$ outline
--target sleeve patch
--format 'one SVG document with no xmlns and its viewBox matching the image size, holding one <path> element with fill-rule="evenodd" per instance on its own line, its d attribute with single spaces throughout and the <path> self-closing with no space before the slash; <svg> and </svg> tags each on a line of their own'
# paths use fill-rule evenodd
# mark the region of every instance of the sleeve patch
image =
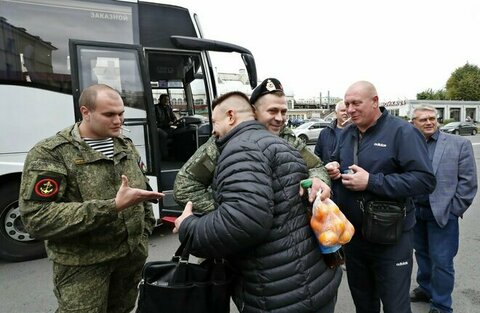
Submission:
<svg viewBox="0 0 480 313">
<path fill-rule="evenodd" d="M 34 186 L 33 191 L 31 195 L 31 200 L 42 201 L 52 201 L 56 200 L 60 187 L 60 182 L 61 184 L 62 177 L 40 175 L 38 176 Z"/>
</svg>

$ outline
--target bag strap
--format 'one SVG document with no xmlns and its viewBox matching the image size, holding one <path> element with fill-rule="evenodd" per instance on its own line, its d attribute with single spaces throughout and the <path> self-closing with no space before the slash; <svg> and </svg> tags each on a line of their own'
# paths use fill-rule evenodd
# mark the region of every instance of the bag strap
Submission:
<svg viewBox="0 0 480 313">
<path fill-rule="evenodd" d="M 353 164 L 357 165 L 358 167 L 358 152 L 360 141 L 360 131 L 358 130 L 356 139 L 355 140 L 353 147 Z M 360 208 L 363 214 L 364 211 L 365 203 L 365 198 L 363 192 L 361 192 L 361 194 L 358 198 L 357 200 L 359 203 Z"/>
<path fill-rule="evenodd" d="M 191 245 L 192 241 L 192 237 L 189 233 L 187 235 L 181 243 L 177 250 L 172 258 L 172 261 L 179 261 L 181 260 L 187 262 L 189 258 Z"/>
<path fill-rule="evenodd" d="M 358 153 L 359 139 L 360 134 L 358 132 L 357 136 L 358 136 L 355 141 L 353 149 L 353 160 L 355 165 L 358 165 Z"/>
</svg>

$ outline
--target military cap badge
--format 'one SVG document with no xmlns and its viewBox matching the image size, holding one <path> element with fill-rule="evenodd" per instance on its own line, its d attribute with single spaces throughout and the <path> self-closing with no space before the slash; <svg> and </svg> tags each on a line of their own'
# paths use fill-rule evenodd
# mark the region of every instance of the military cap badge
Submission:
<svg viewBox="0 0 480 313">
<path fill-rule="evenodd" d="M 276 90 L 275 84 L 269 79 L 268 80 L 265 87 L 268 91 L 272 91 Z"/>
</svg>

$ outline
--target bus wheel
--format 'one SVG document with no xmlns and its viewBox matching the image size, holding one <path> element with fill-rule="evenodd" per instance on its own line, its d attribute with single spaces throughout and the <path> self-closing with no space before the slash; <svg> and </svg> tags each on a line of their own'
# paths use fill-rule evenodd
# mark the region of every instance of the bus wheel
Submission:
<svg viewBox="0 0 480 313">
<path fill-rule="evenodd" d="M 25 230 L 20 217 L 20 213 L 18 203 L 19 186 L 20 182 L 14 181 L 0 186 L 0 258 L 9 261 L 25 261 L 45 257 L 45 251 L 44 242 L 33 239 Z"/>
</svg>

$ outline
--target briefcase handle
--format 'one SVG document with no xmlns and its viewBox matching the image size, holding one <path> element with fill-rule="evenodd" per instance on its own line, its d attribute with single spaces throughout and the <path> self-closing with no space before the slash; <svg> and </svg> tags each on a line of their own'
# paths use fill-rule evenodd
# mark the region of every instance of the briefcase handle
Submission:
<svg viewBox="0 0 480 313">
<path fill-rule="evenodd" d="M 188 262 L 189 257 L 190 253 L 190 249 L 191 245 L 192 237 L 189 233 L 187 235 L 181 243 L 177 250 L 172 258 L 172 261 L 179 261 Z"/>
<path fill-rule="evenodd" d="M 183 262 L 188 263 L 192 241 L 193 240 L 191 235 L 187 233 L 187 235 L 181 243 L 172 258 L 172 261 L 177 262 Z M 214 262 L 214 263 L 218 264 L 219 263 L 226 264 L 230 267 L 228 263 L 224 258 L 212 258 Z"/>
</svg>

